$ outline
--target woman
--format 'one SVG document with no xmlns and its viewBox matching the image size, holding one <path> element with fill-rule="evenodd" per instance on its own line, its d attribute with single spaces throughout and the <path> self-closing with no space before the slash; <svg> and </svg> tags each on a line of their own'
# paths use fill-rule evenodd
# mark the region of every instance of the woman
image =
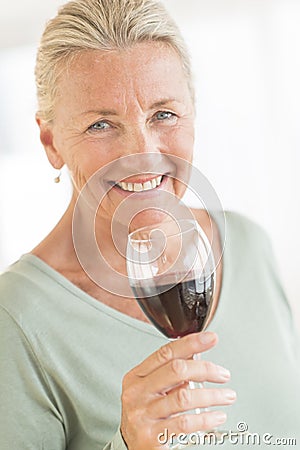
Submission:
<svg viewBox="0 0 300 450">
<path fill-rule="evenodd" d="M 165 435 L 187 433 L 219 427 L 228 418 L 226 429 L 234 431 L 242 420 L 254 432 L 280 438 L 299 438 L 299 361 L 296 354 L 296 340 L 288 306 L 275 272 L 270 245 L 265 233 L 257 226 L 239 215 L 227 213 L 227 241 L 223 260 L 217 269 L 216 300 L 208 332 L 191 335 L 170 343 L 150 325 L 135 301 L 107 291 L 89 277 L 78 261 L 72 234 L 73 218 L 79 196 L 89 179 L 119 161 L 118 171 L 95 216 L 95 234 L 104 256 L 116 273 L 126 275 L 124 258 L 117 253 L 111 235 L 112 217 L 128 190 L 147 191 L 159 201 L 164 192 L 181 197 L 183 193 L 182 184 L 162 168 L 172 157 L 191 163 L 194 134 L 194 104 L 189 59 L 178 30 L 161 5 L 152 0 L 76 0 L 65 5 L 47 26 L 40 45 L 36 67 L 39 107 L 37 115 L 41 141 L 52 166 L 59 170 L 65 164 L 71 175 L 74 187 L 73 197 L 63 217 L 51 233 L 29 254 L 25 255 L 1 276 L 1 404 L 2 412 L 0 424 L 2 449 L 92 450 L 100 448 L 142 450 L 166 447 Z M 161 219 L 160 213 L 145 210 L 134 219 L 133 228 Z M 128 176 L 133 155 L 141 155 L 148 164 L 147 173 L 142 171 L 136 158 L 135 176 Z M 194 214 L 207 235 L 212 238 L 207 213 L 194 210 Z M 187 390 L 187 380 L 210 382 L 209 388 Z M 217 407 L 197 414 L 176 414 L 198 407 L 202 408 Z M 86 216 L 79 213 L 83 240 L 85 236 Z M 191 360 L 193 353 L 203 353 L 203 360 Z"/>
</svg>

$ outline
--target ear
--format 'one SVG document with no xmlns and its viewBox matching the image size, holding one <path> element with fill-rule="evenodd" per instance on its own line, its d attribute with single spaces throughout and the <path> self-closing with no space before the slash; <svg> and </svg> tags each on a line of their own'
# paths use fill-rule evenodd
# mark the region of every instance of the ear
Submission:
<svg viewBox="0 0 300 450">
<path fill-rule="evenodd" d="M 40 140 L 43 145 L 48 159 L 51 165 L 56 169 L 60 169 L 64 166 L 64 161 L 55 146 L 53 136 L 53 132 L 51 123 L 47 122 L 42 119 L 36 114 L 36 121 L 40 129 Z"/>
</svg>

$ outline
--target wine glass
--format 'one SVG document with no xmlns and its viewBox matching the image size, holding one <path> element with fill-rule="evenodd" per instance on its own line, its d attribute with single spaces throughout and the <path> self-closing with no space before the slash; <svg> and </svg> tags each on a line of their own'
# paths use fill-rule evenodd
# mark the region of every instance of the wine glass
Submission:
<svg viewBox="0 0 300 450">
<path fill-rule="evenodd" d="M 155 326 L 160 331 L 170 340 L 180 338 L 191 333 L 203 331 L 206 327 L 213 303 L 216 281 L 215 264 L 212 250 L 208 239 L 195 219 L 169 219 L 156 224 L 137 229 L 129 234 L 126 254 L 128 279 L 135 297 L 145 314 Z M 190 388 L 196 388 L 195 382 L 189 381 Z M 200 407 L 194 411 L 200 414 Z M 203 386 L 198 382 L 199 387 Z M 198 355 L 194 355 L 195 360 Z"/>
</svg>

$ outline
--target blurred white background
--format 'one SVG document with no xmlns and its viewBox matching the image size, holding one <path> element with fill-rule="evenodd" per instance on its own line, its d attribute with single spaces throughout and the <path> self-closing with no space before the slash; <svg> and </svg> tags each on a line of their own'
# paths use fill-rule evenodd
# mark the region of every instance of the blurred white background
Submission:
<svg viewBox="0 0 300 450">
<path fill-rule="evenodd" d="M 300 326 L 300 304 L 299 299 L 300 283 L 299 232 L 300 228 L 299 181 L 300 153 L 300 0 L 165 0 L 164 2 L 180 26 L 188 42 L 193 62 L 197 94 L 197 140 L 195 162 L 213 184 L 225 208 L 241 212 L 261 224 L 271 236 L 282 279 L 295 313 L 296 321 Z M 53 16 L 62 0 L 20 0 L 12 3 L 0 0 L 0 231 L 0 270 L 29 250 L 50 231 L 64 210 L 70 195 L 70 185 L 65 173 L 59 186 L 52 183 L 56 172 L 49 166 L 40 143 L 34 117 L 36 106 L 33 69 L 36 48 L 46 20 Z"/>
</svg>

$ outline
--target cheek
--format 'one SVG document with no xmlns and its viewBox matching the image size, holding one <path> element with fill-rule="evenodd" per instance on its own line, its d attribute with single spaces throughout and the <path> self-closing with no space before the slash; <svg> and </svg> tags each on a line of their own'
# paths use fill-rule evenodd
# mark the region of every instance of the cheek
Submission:
<svg viewBox="0 0 300 450">
<path fill-rule="evenodd" d="M 94 173 L 103 168 L 115 159 L 111 155 L 112 152 L 109 151 L 102 146 L 98 144 L 92 143 L 94 144 L 86 144 L 78 146 L 74 146 L 73 148 L 66 152 L 65 159 L 66 164 L 71 171 L 75 171 L 82 174 L 86 179 L 90 178 Z"/>
<path fill-rule="evenodd" d="M 169 154 L 179 157 L 191 163 L 193 157 L 194 135 L 194 130 L 193 126 L 188 126 L 182 125 L 173 130 L 171 134 L 168 137 L 167 142 L 167 146 Z"/>
<path fill-rule="evenodd" d="M 193 160 L 194 132 L 194 128 L 192 124 L 188 126 L 182 126 L 174 130 L 172 138 L 169 142 L 169 151 L 170 155 L 181 158 L 175 162 L 176 166 L 176 177 L 173 181 L 173 187 L 176 194 L 181 199 L 186 190 L 186 186 L 188 183 L 192 160 Z M 182 161 L 185 161 L 190 164 L 186 164 Z"/>
</svg>

